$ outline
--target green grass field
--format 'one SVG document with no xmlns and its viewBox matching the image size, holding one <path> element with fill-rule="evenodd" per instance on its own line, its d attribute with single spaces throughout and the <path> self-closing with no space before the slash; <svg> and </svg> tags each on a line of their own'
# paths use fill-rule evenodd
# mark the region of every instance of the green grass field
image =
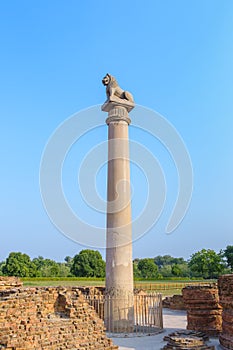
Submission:
<svg viewBox="0 0 233 350">
<path fill-rule="evenodd" d="M 24 286 L 103 286 L 105 285 L 105 281 L 81 280 L 46 280 L 48 279 L 42 280 L 36 280 L 29 279 L 31 280 L 23 280 L 23 281 Z"/>
<path fill-rule="evenodd" d="M 167 280 L 151 281 L 145 280 L 143 281 L 134 281 L 135 288 L 139 289 L 143 289 L 149 292 L 158 292 L 163 294 L 167 296 L 177 294 L 181 294 L 182 289 L 187 285 L 197 285 L 208 284 L 216 281 L 210 280 L 212 281 L 194 280 Z M 106 282 L 102 279 L 68 278 L 61 279 L 55 278 L 32 278 L 28 279 L 24 278 L 23 280 L 24 286 L 67 286 L 104 286 Z"/>
</svg>

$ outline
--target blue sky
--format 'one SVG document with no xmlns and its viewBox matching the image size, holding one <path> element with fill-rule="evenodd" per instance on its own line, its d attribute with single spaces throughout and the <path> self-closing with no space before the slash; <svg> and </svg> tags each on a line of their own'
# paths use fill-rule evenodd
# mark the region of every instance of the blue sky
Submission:
<svg viewBox="0 0 233 350">
<path fill-rule="evenodd" d="M 39 169 L 43 150 L 50 136 L 63 121 L 75 113 L 90 106 L 103 103 L 106 95 L 100 79 L 108 72 L 116 76 L 122 86 L 133 93 L 137 104 L 153 109 L 164 116 L 176 129 L 183 138 L 192 160 L 194 176 L 194 187 L 191 205 L 181 225 L 170 236 L 164 233 L 177 190 L 177 178 L 175 167 L 161 143 L 133 126 L 133 120 L 130 129 L 130 139 L 142 142 L 160 160 L 168 185 L 168 196 L 163 213 L 156 226 L 146 235 L 134 243 L 134 258 L 168 254 L 187 258 L 194 252 L 202 248 L 211 248 L 217 251 L 233 243 L 232 234 L 233 173 L 232 158 L 233 140 L 232 136 L 233 116 L 233 4 L 232 0 L 148 1 L 120 1 L 112 3 L 105 1 L 22 1 L 0 2 L 0 62 L 1 170 L 0 259 L 5 259 L 11 251 L 22 251 L 33 257 L 40 255 L 62 261 L 65 256 L 75 254 L 84 247 L 64 237 L 51 223 L 42 205 L 39 186 Z M 67 166 L 64 170 L 64 188 L 75 211 L 75 194 L 79 202 L 76 177 L 78 164 L 89 149 L 91 142 L 104 142 L 107 137 L 107 126 L 103 126 L 75 144 L 67 158 Z M 141 186 L 142 174 L 132 165 L 135 194 L 132 212 L 137 213 L 139 203 L 144 196 L 145 187 Z M 100 194 L 105 197 L 106 169 L 102 168 L 97 180 Z M 99 113 L 104 122 L 106 116 Z M 88 221 L 88 210 L 84 215 Z M 104 216 L 98 219 L 104 223 Z"/>
</svg>

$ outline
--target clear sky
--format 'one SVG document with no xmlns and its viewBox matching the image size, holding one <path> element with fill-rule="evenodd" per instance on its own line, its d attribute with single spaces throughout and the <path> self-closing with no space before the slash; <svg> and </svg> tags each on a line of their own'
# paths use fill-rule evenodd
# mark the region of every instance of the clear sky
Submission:
<svg viewBox="0 0 233 350">
<path fill-rule="evenodd" d="M 145 257 L 168 254 L 187 258 L 194 252 L 203 248 L 219 250 L 233 243 L 233 179 L 232 151 L 233 147 L 232 131 L 233 127 L 233 1 L 210 0 L 118 1 L 33 1 L 1 1 L 0 6 L 0 51 L 1 180 L 0 259 L 5 259 L 11 251 L 20 251 L 35 257 L 39 255 L 61 261 L 68 255 L 72 256 L 85 247 L 68 239 L 53 226 L 44 209 L 41 198 L 39 184 L 39 171 L 42 154 L 49 137 L 62 122 L 78 111 L 105 102 L 105 92 L 101 82 L 103 76 L 108 72 L 117 77 L 119 84 L 134 94 L 136 103 L 158 112 L 170 122 L 182 137 L 191 157 L 194 176 L 194 186 L 191 204 L 183 221 L 172 234 L 166 235 L 165 230 L 176 196 L 178 183 L 174 164 L 161 143 L 133 126 L 133 113 L 130 138 L 143 144 L 159 159 L 166 178 L 168 189 L 166 204 L 159 221 L 148 233 L 133 244 L 134 257 Z M 107 127 L 104 123 L 106 115 L 100 112 L 99 117 L 103 119 L 103 125 L 84 137 L 73 146 L 67 157 L 64 169 L 64 189 L 74 211 L 79 211 L 77 204 L 80 200 L 77 178 L 78 166 L 87 152 L 97 143 L 105 141 L 107 137 Z M 135 196 L 133 202 L 133 215 L 137 214 L 145 193 L 142 173 L 132 164 L 132 179 Z M 104 197 L 106 193 L 106 167 L 102 167 L 97 177 L 98 192 Z M 85 220 L 96 220 L 104 226 L 105 216 L 93 217 L 82 207 L 82 214 Z"/>
</svg>

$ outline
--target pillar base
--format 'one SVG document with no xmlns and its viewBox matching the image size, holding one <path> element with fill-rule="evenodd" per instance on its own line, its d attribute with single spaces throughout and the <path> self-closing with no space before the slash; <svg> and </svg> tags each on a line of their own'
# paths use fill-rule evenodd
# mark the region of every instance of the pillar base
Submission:
<svg viewBox="0 0 233 350">
<path fill-rule="evenodd" d="M 115 333 L 133 333 L 134 329 L 134 295 L 130 293 L 127 295 L 105 295 L 104 313 L 105 317 L 104 318 L 105 326 L 108 332 Z"/>
</svg>

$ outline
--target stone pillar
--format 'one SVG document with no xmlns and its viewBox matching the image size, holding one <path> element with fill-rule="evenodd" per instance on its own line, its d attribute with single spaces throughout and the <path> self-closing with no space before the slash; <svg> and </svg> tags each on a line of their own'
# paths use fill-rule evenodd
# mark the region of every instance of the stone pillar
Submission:
<svg viewBox="0 0 233 350">
<path fill-rule="evenodd" d="M 113 332 L 132 332 L 134 319 L 133 280 L 132 251 L 131 203 L 130 184 L 130 166 L 129 155 L 128 132 L 128 126 L 131 121 L 127 113 L 135 106 L 127 101 L 116 98 L 108 100 L 102 107 L 102 111 L 108 112 L 108 117 L 106 120 L 108 127 L 108 166 L 107 203 L 106 264 L 106 293 L 105 316 L 105 323 L 108 331 Z"/>
</svg>

